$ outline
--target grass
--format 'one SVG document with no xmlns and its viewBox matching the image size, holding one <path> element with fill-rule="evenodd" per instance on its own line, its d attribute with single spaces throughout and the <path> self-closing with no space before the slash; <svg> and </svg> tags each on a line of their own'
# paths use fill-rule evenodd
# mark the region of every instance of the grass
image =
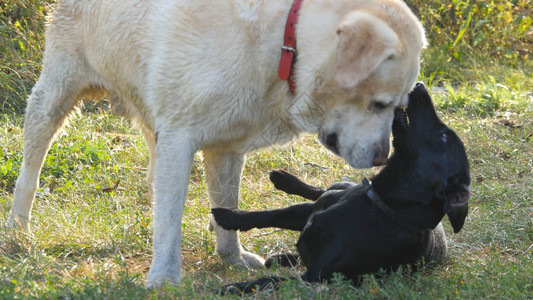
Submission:
<svg viewBox="0 0 533 300">
<path fill-rule="evenodd" d="M 454 236 L 448 223 L 444 220 L 450 243 L 450 257 L 441 265 L 412 274 L 406 270 L 383 276 L 367 276 L 361 287 L 353 287 L 340 277 L 327 285 L 309 285 L 294 280 L 284 284 L 278 292 L 257 294 L 251 298 L 381 299 L 386 298 L 413 299 L 467 298 L 531 299 L 533 292 L 533 74 L 533 64 L 527 59 L 531 46 L 531 29 L 510 28 L 506 37 L 492 39 L 484 25 L 498 22 L 479 22 L 491 17 L 482 11 L 468 10 L 467 1 L 453 1 L 455 11 L 471 14 L 469 25 L 464 14 L 456 14 L 455 23 L 446 19 L 451 8 L 438 1 L 408 1 L 418 7 L 430 38 L 430 47 L 424 51 L 421 79 L 430 86 L 441 117 L 464 141 L 470 160 L 473 183 L 469 215 L 463 231 Z M 0 227 L 0 299 L 44 298 L 48 299 L 85 298 L 132 299 L 141 298 L 219 298 L 211 291 L 224 284 L 264 275 L 289 275 L 299 270 L 244 270 L 223 264 L 214 253 L 215 237 L 208 229 L 208 200 L 201 155 L 196 156 L 183 224 L 183 264 L 185 277 L 177 287 L 168 286 L 156 291 L 145 290 L 144 285 L 151 258 L 151 210 L 146 191 L 147 149 L 139 134 L 130 121 L 111 116 L 105 104 L 87 104 L 62 132 L 47 157 L 33 211 L 32 233 L 15 232 Z M 8 0 L 0 5 L 0 141 L 0 223 L 6 222 L 22 154 L 22 132 L 24 101 L 38 75 L 42 46 L 43 21 L 51 1 Z M 284 168 L 313 184 L 325 186 L 346 177 L 356 181 L 378 170 L 354 170 L 319 145 L 315 137 L 307 135 L 290 146 L 249 153 L 243 176 L 240 208 L 256 210 L 284 206 L 299 202 L 299 198 L 278 193 L 268 181 L 268 170 Z M 298 236 L 295 232 L 266 229 L 240 234 L 244 248 L 264 256 L 283 251 L 293 251 Z M 508 11 L 517 18 L 532 8 L 524 1 L 510 1 L 517 4 Z M 488 36 L 473 47 L 473 43 L 480 32 Z M 496 0 L 494 7 L 505 11 L 508 5 Z M 494 19 L 507 21 L 508 16 L 498 14 Z M 448 26 L 438 27 L 437 17 Z M 503 21 L 502 31 L 509 25 Z M 458 40 L 462 28 L 467 28 Z"/>
<path fill-rule="evenodd" d="M 67 297 L 82 298 L 106 297 L 110 298 L 191 297 L 207 298 L 214 297 L 210 289 L 226 283 L 267 274 L 287 275 L 291 270 L 257 271 L 242 270 L 222 264 L 214 254 L 214 237 L 208 230 L 208 203 L 200 155 L 196 159 L 184 221 L 183 251 L 185 279 L 178 287 L 169 287 L 157 292 L 143 290 L 151 253 L 151 211 L 144 182 L 147 151 L 140 137 L 128 121 L 115 118 L 106 113 L 86 113 L 76 116 L 52 148 L 41 177 L 41 184 L 33 212 L 31 237 L 0 228 L 0 298 L 24 297 L 51 298 Z M 464 139 L 471 162 L 473 179 L 471 209 L 465 228 L 460 234 L 453 235 L 445 220 L 451 245 L 450 258 L 443 264 L 432 270 L 424 270 L 413 275 L 401 272 L 380 278 L 369 276 L 361 288 L 355 288 L 339 279 L 330 285 L 310 286 L 294 281 L 284 285 L 276 295 L 283 298 L 304 297 L 322 298 L 381 297 L 417 298 L 480 297 L 525 298 L 533 292 L 532 277 L 533 226 L 531 200 L 532 161 L 531 116 L 511 116 L 509 121 L 516 128 L 501 123 L 501 117 L 472 118 L 461 114 L 444 112 L 441 117 Z M 357 181 L 376 170 L 354 171 L 319 145 L 314 137 L 308 136 L 289 147 L 253 153 L 249 156 L 244 173 L 241 208 L 260 209 L 284 206 L 301 200 L 276 192 L 266 178 L 270 169 L 283 167 L 315 184 L 325 186 L 345 176 Z M 245 248 L 266 256 L 275 252 L 293 250 L 297 236 L 294 232 L 271 230 L 255 230 L 241 235 Z M 10 160 L 15 167 L 20 160 L 21 139 L 20 116 L 4 117 L 0 143 L 3 153 L 12 153 L 9 159 L 3 158 L 2 167 Z M 0 192 L 0 221 L 6 221 L 11 195 L 8 186 Z M 102 190 L 115 184 L 120 179 L 119 189 L 107 193 Z M 7 181 L 13 184 L 16 171 Z M 436 103 L 444 105 L 444 97 Z M 104 120 L 108 127 L 100 128 Z"/>
</svg>

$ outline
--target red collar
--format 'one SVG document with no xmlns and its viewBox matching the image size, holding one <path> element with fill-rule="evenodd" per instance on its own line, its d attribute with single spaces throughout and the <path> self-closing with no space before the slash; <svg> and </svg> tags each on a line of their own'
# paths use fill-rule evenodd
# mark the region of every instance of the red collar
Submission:
<svg viewBox="0 0 533 300">
<path fill-rule="evenodd" d="M 291 93 L 294 94 L 296 90 L 295 82 L 294 77 L 291 73 L 294 60 L 296 53 L 296 24 L 297 24 L 299 15 L 298 14 L 303 0 L 294 0 L 289 13 L 287 20 L 285 29 L 284 42 L 282 47 L 282 52 L 278 71 L 278 75 L 281 80 L 287 80 Z"/>
</svg>

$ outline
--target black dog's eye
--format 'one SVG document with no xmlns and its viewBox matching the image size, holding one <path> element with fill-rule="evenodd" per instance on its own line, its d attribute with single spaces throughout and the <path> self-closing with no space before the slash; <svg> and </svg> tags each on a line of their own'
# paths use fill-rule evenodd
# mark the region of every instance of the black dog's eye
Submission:
<svg viewBox="0 0 533 300">
<path fill-rule="evenodd" d="M 448 137 L 446 133 L 443 133 L 441 137 L 442 141 L 445 143 L 447 143 L 447 139 Z"/>
</svg>

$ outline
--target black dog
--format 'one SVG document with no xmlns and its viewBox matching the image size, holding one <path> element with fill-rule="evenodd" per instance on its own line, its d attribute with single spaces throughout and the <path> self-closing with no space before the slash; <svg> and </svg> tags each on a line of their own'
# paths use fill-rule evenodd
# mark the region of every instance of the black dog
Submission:
<svg viewBox="0 0 533 300">
<path fill-rule="evenodd" d="M 444 232 L 440 223 L 446 213 L 456 234 L 463 226 L 468 210 L 469 188 L 469 166 L 463 143 L 453 131 L 441 122 L 435 111 L 428 93 L 423 84 L 418 84 L 410 95 L 407 112 L 397 109 L 393 123 L 393 145 L 395 150 L 386 167 L 372 179 L 372 185 L 366 178 L 360 186 L 352 183 L 336 183 L 326 190 L 305 184 L 292 175 L 283 171 L 273 171 L 269 177 L 277 188 L 291 194 L 295 194 L 317 202 L 298 204 L 281 209 L 255 212 L 235 211 L 220 208 L 211 210 L 216 220 L 224 229 L 247 230 L 253 228 L 276 227 L 302 231 L 296 246 L 301 259 L 307 270 L 302 276 L 303 281 L 316 282 L 330 279 L 334 272 L 339 272 L 357 282 L 362 274 L 377 272 L 381 269 L 394 270 L 401 265 L 410 265 L 414 267 L 420 262 L 441 261 L 446 255 L 446 241 Z M 277 284 L 285 279 L 277 277 L 268 277 L 250 282 L 244 282 L 230 285 L 236 292 L 251 292 L 256 285 L 261 287 Z M 294 261 L 296 257 L 289 255 L 281 255 L 286 263 Z"/>
</svg>

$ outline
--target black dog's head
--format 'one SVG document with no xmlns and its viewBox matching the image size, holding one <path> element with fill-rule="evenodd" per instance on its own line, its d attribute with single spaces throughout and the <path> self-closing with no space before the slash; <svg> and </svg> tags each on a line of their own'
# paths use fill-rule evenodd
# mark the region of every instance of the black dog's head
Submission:
<svg viewBox="0 0 533 300">
<path fill-rule="evenodd" d="M 462 228 L 468 211 L 469 188 L 470 180 L 468 159 L 462 142 L 456 134 L 439 119 L 434 108 L 429 94 L 422 83 L 418 83 L 409 96 L 409 103 L 406 112 L 399 109 L 396 110 L 392 128 L 395 154 L 405 159 L 409 164 L 408 170 L 414 172 L 418 184 L 425 187 L 429 187 L 435 192 L 431 201 L 439 201 L 443 203 L 443 210 L 448 216 L 455 233 L 459 232 Z"/>
</svg>

